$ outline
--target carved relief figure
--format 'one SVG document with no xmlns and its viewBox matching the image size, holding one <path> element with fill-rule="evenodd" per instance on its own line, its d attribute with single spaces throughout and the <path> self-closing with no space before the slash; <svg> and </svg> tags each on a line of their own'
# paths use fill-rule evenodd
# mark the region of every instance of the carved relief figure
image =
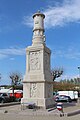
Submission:
<svg viewBox="0 0 80 120">
<path fill-rule="evenodd" d="M 40 68 L 40 52 L 39 51 L 37 52 L 31 52 L 30 55 L 30 70 L 39 70 Z"/>
<path fill-rule="evenodd" d="M 36 97 L 37 91 L 37 84 L 35 83 L 31 83 L 30 86 L 30 97 Z"/>
</svg>

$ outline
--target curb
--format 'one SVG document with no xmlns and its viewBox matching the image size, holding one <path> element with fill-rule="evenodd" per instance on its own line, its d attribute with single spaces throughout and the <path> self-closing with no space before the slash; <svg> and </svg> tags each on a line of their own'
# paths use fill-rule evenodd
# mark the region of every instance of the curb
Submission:
<svg viewBox="0 0 80 120">
<path fill-rule="evenodd" d="M 22 104 L 19 102 L 13 102 L 9 103 L 6 103 L 0 104 L 0 107 L 10 106 L 15 105 Z"/>
<path fill-rule="evenodd" d="M 69 113 L 67 113 L 67 116 L 71 116 L 75 115 L 80 114 L 80 110 L 76 110 L 76 111 Z"/>
<path fill-rule="evenodd" d="M 80 110 L 78 110 L 68 113 L 58 113 L 58 116 L 63 117 L 68 117 L 80 114 Z"/>
</svg>

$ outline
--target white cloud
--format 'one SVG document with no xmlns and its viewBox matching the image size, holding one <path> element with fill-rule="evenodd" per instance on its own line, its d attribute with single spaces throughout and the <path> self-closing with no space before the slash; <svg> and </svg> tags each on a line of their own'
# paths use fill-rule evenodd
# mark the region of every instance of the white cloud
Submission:
<svg viewBox="0 0 80 120">
<path fill-rule="evenodd" d="M 80 0 L 73 0 L 75 1 L 71 0 L 67 2 L 66 1 L 68 0 L 65 0 L 62 5 L 62 6 L 51 7 L 44 11 L 45 16 L 46 14 L 45 25 L 47 27 L 62 26 L 66 24 L 66 23 L 73 22 L 79 22 L 80 20 Z"/>
<path fill-rule="evenodd" d="M 24 55 L 25 53 L 25 48 L 9 48 L 5 49 L 0 49 L 0 59 L 3 59 L 12 55 Z"/>
<path fill-rule="evenodd" d="M 58 4 L 54 6 L 54 4 L 50 6 L 42 12 L 45 14 L 46 17 L 45 20 L 45 27 L 48 28 L 59 26 L 63 26 L 67 23 L 74 22 L 80 22 L 80 0 L 63 0 L 63 3 Z M 24 17 L 24 24 L 31 26 L 33 26 L 33 24 L 32 17 L 26 16 L 28 17 Z"/>
<path fill-rule="evenodd" d="M 72 46 L 68 47 L 67 49 L 63 48 L 58 48 L 57 50 L 54 46 L 54 50 L 53 48 L 52 52 L 53 50 L 52 59 L 55 57 L 59 57 L 63 58 L 72 59 L 79 60 L 80 58 L 80 50 L 78 48 L 70 47 Z M 74 51 L 74 52 L 73 53 L 73 51 Z"/>
<path fill-rule="evenodd" d="M 3 59 L 7 57 L 7 55 L 3 54 L 0 53 L 0 59 Z"/>
<path fill-rule="evenodd" d="M 71 79 L 78 78 L 79 75 L 65 75 L 63 74 L 62 76 L 56 79 L 56 81 L 58 81 L 66 79 L 66 80 L 69 79 L 70 80 Z"/>
<path fill-rule="evenodd" d="M 10 58 L 11 61 L 14 61 L 16 59 L 14 58 Z"/>
<path fill-rule="evenodd" d="M 30 16 L 24 16 L 22 24 L 23 23 L 25 25 L 32 27 L 33 27 L 33 22 L 32 15 Z"/>
</svg>

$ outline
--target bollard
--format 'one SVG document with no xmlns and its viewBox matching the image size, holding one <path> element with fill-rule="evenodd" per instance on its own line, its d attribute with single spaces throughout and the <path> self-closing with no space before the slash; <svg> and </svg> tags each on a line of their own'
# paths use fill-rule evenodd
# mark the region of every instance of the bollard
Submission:
<svg viewBox="0 0 80 120">
<path fill-rule="evenodd" d="M 57 102 L 57 109 L 63 113 L 63 103 L 59 102 L 58 104 Z"/>
</svg>

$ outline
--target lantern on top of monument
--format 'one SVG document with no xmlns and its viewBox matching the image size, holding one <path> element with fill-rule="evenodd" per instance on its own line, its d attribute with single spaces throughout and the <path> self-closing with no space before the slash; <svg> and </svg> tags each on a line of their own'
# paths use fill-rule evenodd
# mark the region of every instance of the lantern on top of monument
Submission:
<svg viewBox="0 0 80 120">
<path fill-rule="evenodd" d="M 33 40 L 33 45 L 35 45 L 38 44 L 36 45 L 40 44 L 44 44 L 45 40 L 44 29 L 44 21 L 45 15 L 41 13 L 40 12 L 39 10 L 38 12 L 33 15 L 34 23 L 33 34 L 33 38 L 32 42 Z"/>
</svg>

